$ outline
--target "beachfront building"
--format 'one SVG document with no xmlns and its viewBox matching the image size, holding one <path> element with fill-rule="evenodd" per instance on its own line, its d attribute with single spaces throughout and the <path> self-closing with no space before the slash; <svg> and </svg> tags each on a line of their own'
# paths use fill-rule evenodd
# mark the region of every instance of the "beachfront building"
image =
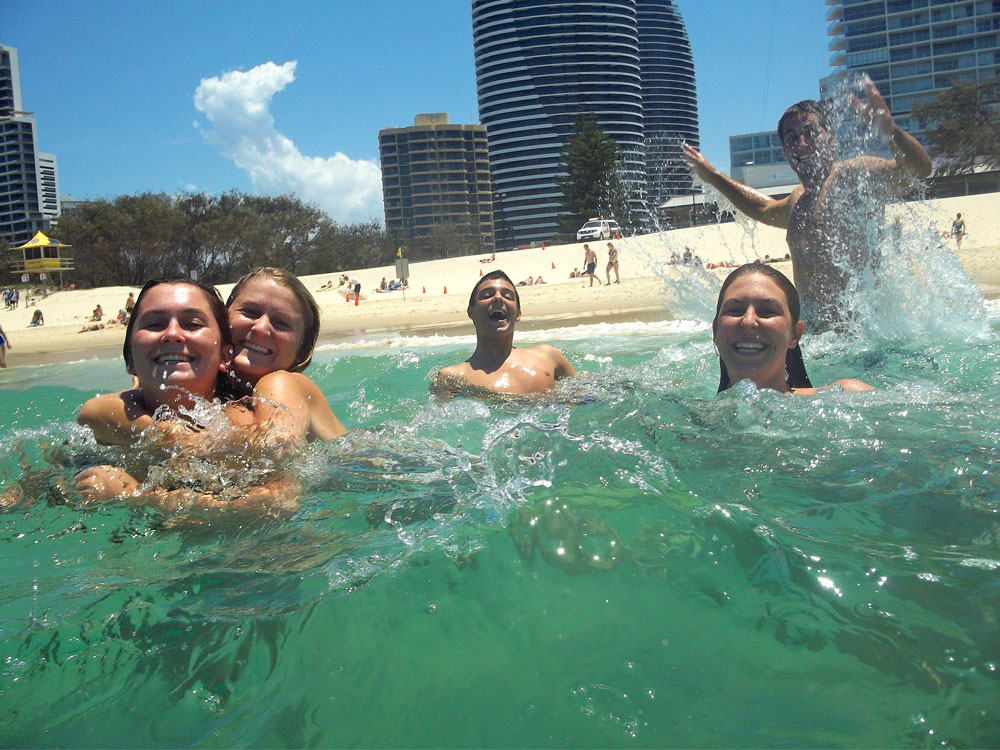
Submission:
<svg viewBox="0 0 1000 750">
<path fill-rule="evenodd" d="M 700 146 L 695 72 L 690 44 L 683 18 L 673 2 L 658 0 L 639 0 L 636 4 L 643 114 L 643 127 L 645 147 L 647 206 L 657 206 L 674 196 L 692 193 L 693 179 L 682 154 L 681 145 L 685 140 L 696 147 Z"/>
<path fill-rule="evenodd" d="M 546 0 L 472 0 L 472 16 L 480 122 L 487 127 L 499 248 L 540 244 L 560 232 L 559 217 L 562 211 L 561 157 L 580 111 L 593 111 L 603 131 L 618 142 L 622 165 L 622 178 L 630 193 L 633 212 L 640 216 L 646 213 L 648 194 L 646 118 L 652 139 L 666 147 L 653 153 L 652 174 L 669 176 L 669 182 L 689 191 L 690 185 L 669 167 L 682 138 L 698 145 L 693 66 L 683 22 L 672 0 L 585 0 L 569 3 Z"/>
<path fill-rule="evenodd" d="M 785 158 L 782 145 L 776 131 L 760 132 L 734 135 L 729 137 L 730 159 L 730 176 L 751 187 L 759 189 L 767 189 L 783 186 L 796 186 L 800 181 Z"/>
<path fill-rule="evenodd" d="M 988 79 L 1000 74 L 1000 0 L 825 0 L 830 9 L 827 16 L 834 81 L 852 74 L 866 73 L 883 93 L 896 122 L 924 142 L 923 124 L 910 116 L 912 105 L 931 100 L 954 81 L 974 81 Z"/>
<path fill-rule="evenodd" d="M 17 49 L 0 44 L 0 236 L 12 247 L 28 242 L 36 233 L 48 228 L 48 219 L 58 214 L 56 159 L 52 154 L 40 155 L 37 150 L 36 128 L 33 114 L 24 111 L 22 103 Z"/>
<path fill-rule="evenodd" d="M 435 226 L 451 225 L 461 233 L 470 235 L 471 244 L 478 248 L 493 247 L 493 214 L 486 128 L 478 124 L 450 124 L 447 113 L 417 114 L 412 127 L 389 127 L 378 132 L 386 228 L 399 244 L 425 237 Z"/>
</svg>

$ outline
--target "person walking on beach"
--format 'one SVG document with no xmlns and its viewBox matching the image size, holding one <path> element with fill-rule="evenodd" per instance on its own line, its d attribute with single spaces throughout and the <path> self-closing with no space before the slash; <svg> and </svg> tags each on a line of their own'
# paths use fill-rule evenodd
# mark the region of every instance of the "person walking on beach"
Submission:
<svg viewBox="0 0 1000 750">
<path fill-rule="evenodd" d="M 608 241 L 607 245 L 608 249 L 608 262 L 606 270 L 607 280 L 607 284 L 611 285 L 610 274 L 613 267 L 616 277 L 615 284 L 620 283 L 619 270 L 618 249 L 614 247 L 612 243 Z"/>
<path fill-rule="evenodd" d="M 597 257 L 596 252 L 589 248 L 589 244 L 584 244 L 585 258 L 584 262 L 585 270 L 583 275 L 590 277 L 590 287 L 592 287 L 595 279 L 600 286 L 602 283 L 599 278 L 596 277 L 595 272 Z"/>
<path fill-rule="evenodd" d="M 5 359 L 7 347 L 13 348 L 7 335 L 0 325 L 0 368 L 5 368 L 7 367 Z"/>
<path fill-rule="evenodd" d="M 470 296 L 467 313 L 475 328 L 477 340 L 475 352 L 465 362 L 442 368 L 434 376 L 431 388 L 437 396 L 449 396 L 458 394 L 479 395 L 495 394 L 506 395 L 541 393 L 554 385 L 557 379 L 576 375 L 575 369 L 562 353 L 550 345 L 541 345 L 529 348 L 517 348 L 513 346 L 514 328 L 520 318 L 521 308 L 516 286 L 506 274 L 498 270 L 484 275 L 475 285 Z"/>
<path fill-rule="evenodd" d="M 962 240 L 966 231 L 965 221 L 962 217 L 961 213 L 958 213 L 952 224 L 951 232 L 956 242 L 956 248 L 960 251 Z"/>
<path fill-rule="evenodd" d="M 838 162 L 835 136 L 824 105 L 808 99 L 788 108 L 777 125 L 786 158 L 802 183 L 779 201 L 726 176 L 710 164 L 698 150 L 686 143 L 682 146 L 689 166 L 701 180 L 720 191 L 739 211 L 762 223 L 786 229 L 794 276 L 808 318 L 825 327 L 837 325 L 849 308 L 842 300 L 851 277 L 877 265 L 876 249 L 869 246 L 867 231 L 877 212 L 884 210 L 884 201 L 870 199 L 872 187 L 881 187 L 886 198 L 906 192 L 913 178 L 925 178 L 931 171 L 931 161 L 918 141 L 895 124 L 882 96 L 870 80 L 865 81 L 865 102 L 852 95 L 851 103 L 863 123 L 875 130 L 894 156 L 890 160 L 866 155 Z"/>
</svg>

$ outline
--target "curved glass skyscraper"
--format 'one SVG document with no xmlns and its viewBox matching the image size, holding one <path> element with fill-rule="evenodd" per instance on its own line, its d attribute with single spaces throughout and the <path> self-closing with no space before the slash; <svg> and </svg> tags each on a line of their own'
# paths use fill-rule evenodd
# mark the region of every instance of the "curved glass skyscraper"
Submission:
<svg viewBox="0 0 1000 750">
<path fill-rule="evenodd" d="M 644 211 L 647 190 L 645 119 L 655 124 L 657 137 L 666 142 L 666 130 L 678 116 L 670 110 L 675 101 L 694 102 L 692 59 L 683 24 L 671 0 L 640 2 L 636 0 L 471 0 L 480 122 L 487 127 L 494 192 L 494 216 L 497 247 L 507 248 L 546 241 L 559 231 L 558 217 L 561 211 L 560 158 L 580 111 L 594 111 L 603 131 L 618 141 L 624 164 L 623 176 L 632 193 L 636 212 Z M 672 99 L 664 93 L 673 83 L 677 72 L 663 60 L 679 51 L 692 75 L 683 96 Z M 693 104 L 694 136 L 686 129 L 681 136 L 697 143 L 696 103 Z M 668 46 L 664 39 L 679 29 L 679 40 Z M 642 74 L 645 67 L 653 84 L 648 90 Z"/>
<path fill-rule="evenodd" d="M 696 147 L 700 147 L 694 64 L 689 41 L 683 19 L 671 0 L 637 0 L 637 11 L 647 171 L 647 199 L 650 206 L 658 206 L 674 195 L 691 193 L 693 182 L 681 150 L 681 142 L 687 141 Z"/>
</svg>

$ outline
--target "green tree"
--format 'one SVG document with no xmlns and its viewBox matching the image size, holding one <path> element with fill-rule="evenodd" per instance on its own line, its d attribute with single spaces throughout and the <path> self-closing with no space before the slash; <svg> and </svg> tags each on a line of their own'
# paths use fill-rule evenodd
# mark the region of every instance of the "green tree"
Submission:
<svg viewBox="0 0 1000 750">
<path fill-rule="evenodd" d="M 1000 75 L 992 79 L 969 83 L 953 81 L 951 88 L 942 91 L 934 100 L 913 107 L 912 114 L 926 123 L 931 155 L 936 161 L 938 174 L 958 174 L 971 173 L 977 164 L 1000 170 Z"/>
<path fill-rule="evenodd" d="M 602 131 L 593 112 L 581 112 L 577 118 L 573 132 L 561 156 L 561 168 L 565 175 L 560 182 L 563 193 L 563 205 L 565 212 L 559 219 L 565 235 L 574 235 L 577 229 L 588 219 L 595 216 L 604 216 L 616 219 L 622 227 L 631 226 L 632 220 L 627 187 L 622 179 L 622 164 L 617 142 Z"/>
</svg>

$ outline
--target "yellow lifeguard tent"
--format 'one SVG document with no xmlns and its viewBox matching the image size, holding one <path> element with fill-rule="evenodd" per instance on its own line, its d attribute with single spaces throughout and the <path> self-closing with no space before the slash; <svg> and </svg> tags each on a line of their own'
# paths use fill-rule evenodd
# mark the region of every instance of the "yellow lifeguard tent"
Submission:
<svg viewBox="0 0 1000 750">
<path fill-rule="evenodd" d="M 22 251 L 22 259 L 15 259 L 10 262 L 11 273 L 24 275 L 39 274 L 39 281 L 45 281 L 45 274 L 52 272 L 59 272 L 60 286 L 62 282 L 62 272 L 74 270 L 73 258 L 63 254 L 63 250 L 72 246 L 51 238 L 39 230 L 33 238 L 23 245 L 10 249 L 14 251 Z"/>
</svg>

